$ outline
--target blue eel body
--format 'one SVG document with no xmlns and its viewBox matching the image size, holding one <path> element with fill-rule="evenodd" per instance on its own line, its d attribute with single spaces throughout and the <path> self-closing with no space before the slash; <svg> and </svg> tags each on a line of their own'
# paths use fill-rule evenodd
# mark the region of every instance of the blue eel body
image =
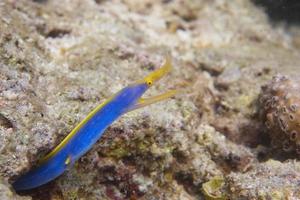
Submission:
<svg viewBox="0 0 300 200">
<path fill-rule="evenodd" d="M 110 101 L 99 110 L 76 134 L 59 152 L 36 168 L 30 171 L 26 174 L 20 177 L 17 181 L 13 183 L 13 186 L 16 191 L 25 190 L 37 187 L 46 183 L 52 180 L 62 174 L 70 164 L 72 164 L 77 160 L 91 148 L 94 143 L 100 138 L 107 127 L 120 116 L 133 106 L 141 96 L 148 88 L 147 84 L 140 84 L 129 87 L 131 86 L 125 88 L 118 93 L 115 98 Z M 68 164 L 66 164 L 66 160 L 70 159 Z"/>
<path fill-rule="evenodd" d="M 170 91 L 160 95 L 146 99 L 141 98 L 141 97 L 153 83 L 159 79 L 171 69 L 171 65 L 170 60 L 167 59 L 163 67 L 153 72 L 141 81 L 124 88 L 111 98 L 97 107 L 79 124 L 73 130 L 53 151 L 46 156 L 44 160 L 39 165 L 17 179 L 13 184 L 13 188 L 17 191 L 28 190 L 42 185 L 54 179 L 60 175 L 90 149 L 98 140 L 109 125 L 122 115 L 130 111 L 156 102 L 170 97 L 174 95 L 177 91 Z"/>
</svg>

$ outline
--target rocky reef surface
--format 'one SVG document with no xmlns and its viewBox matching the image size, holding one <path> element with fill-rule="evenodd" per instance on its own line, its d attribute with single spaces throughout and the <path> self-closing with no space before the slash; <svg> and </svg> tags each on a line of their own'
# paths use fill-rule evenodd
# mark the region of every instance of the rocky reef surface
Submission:
<svg viewBox="0 0 300 200">
<path fill-rule="evenodd" d="M 2 0 L 0 6 L 0 199 L 112 199 L 116 200 L 127 199 L 192 199 L 300 199 L 300 167 L 299 154 L 289 154 L 285 151 L 273 151 L 272 141 L 280 141 L 283 133 L 271 134 L 266 131 L 266 118 L 259 117 L 264 108 L 259 105 L 259 93 L 267 91 L 260 88 L 268 83 L 264 88 L 273 88 L 271 78 L 279 73 L 287 77 L 297 77 L 300 73 L 300 32 L 298 28 L 281 25 L 271 25 L 263 10 L 247 0 L 115 0 L 111 1 L 99 0 L 35 0 Z M 174 68 L 172 73 L 151 90 L 149 95 L 158 94 L 167 89 L 179 88 L 181 92 L 174 98 L 127 114 L 109 128 L 98 143 L 70 169 L 59 178 L 44 186 L 24 193 L 16 194 L 9 185 L 19 176 L 37 164 L 38 160 L 58 144 L 91 109 L 128 84 L 158 68 L 167 52 L 172 56 Z M 300 120 L 296 114 L 293 125 Z M 266 114 L 275 112 L 267 109 Z M 294 142 L 294 151 L 298 145 Z M 269 89 L 269 96 L 274 95 Z"/>
</svg>

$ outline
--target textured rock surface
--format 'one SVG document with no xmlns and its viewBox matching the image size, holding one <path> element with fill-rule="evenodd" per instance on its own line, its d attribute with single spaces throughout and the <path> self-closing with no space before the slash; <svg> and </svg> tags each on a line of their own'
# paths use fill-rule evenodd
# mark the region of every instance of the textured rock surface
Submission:
<svg viewBox="0 0 300 200">
<path fill-rule="evenodd" d="M 271 144 L 273 148 L 279 150 L 287 152 L 295 153 L 300 157 L 300 127 L 299 112 L 300 94 L 299 96 L 300 87 L 298 79 L 293 79 L 283 76 L 277 75 L 266 85 L 262 87 L 262 91 L 259 100 L 260 104 L 259 108 L 260 112 L 260 116 L 266 127 L 271 139 Z"/>
<path fill-rule="evenodd" d="M 233 173 L 229 175 L 227 180 L 231 199 L 299 199 L 300 195 L 299 186 L 300 173 L 299 172 L 300 167 L 299 162 L 293 162 L 293 161 L 282 163 L 278 161 L 270 160 L 264 163 L 258 164 L 255 168 L 244 174 Z M 287 176 L 289 178 L 282 178 Z"/>
<path fill-rule="evenodd" d="M 98 143 L 72 169 L 56 180 L 40 188 L 20 195 L 30 196 L 34 199 L 204 199 L 203 183 L 210 183 L 217 178 L 224 181 L 217 195 L 233 199 L 269 198 L 263 196 L 269 192 L 275 192 L 273 199 L 287 197 L 291 199 L 299 197 L 299 160 L 282 161 L 288 157 L 281 157 L 281 161 L 274 161 L 266 137 L 261 134 L 261 122 L 257 119 L 255 103 L 261 88 L 275 74 L 294 75 L 299 73 L 300 44 L 298 27 L 292 27 L 289 32 L 281 27 L 272 27 L 263 12 L 249 1 L 175 0 L 171 1 L 145 0 L 103 1 L 57 0 L 45 1 L 5 0 L 0 2 L 0 176 L 10 183 L 19 175 L 35 165 L 38 159 L 51 149 L 95 106 L 123 87 L 148 73 L 159 66 L 166 51 L 172 55 L 174 66 L 172 74 L 158 84 L 150 93 L 154 94 L 167 88 L 183 88 L 182 94 L 171 100 L 159 103 L 128 114 L 112 125 Z M 13 193 L 5 189 L 7 198 Z M 248 181 L 255 176 L 253 185 Z M 274 175 L 273 180 L 265 174 Z"/>
<path fill-rule="evenodd" d="M 3 200 L 31 200 L 31 198 L 29 197 L 22 197 L 17 195 L 12 192 L 10 188 L 8 183 L 7 183 L 1 179 L 0 184 L 0 199 Z"/>
</svg>

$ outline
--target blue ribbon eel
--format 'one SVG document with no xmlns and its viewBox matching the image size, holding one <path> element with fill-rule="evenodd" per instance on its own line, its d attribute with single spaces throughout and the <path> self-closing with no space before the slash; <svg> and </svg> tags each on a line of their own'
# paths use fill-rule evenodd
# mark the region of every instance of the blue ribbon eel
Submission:
<svg viewBox="0 0 300 200">
<path fill-rule="evenodd" d="M 156 82 L 171 70 L 171 60 L 168 56 L 162 67 L 151 73 L 141 80 L 124 88 L 95 108 L 65 137 L 61 143 L 57 146 L 39 162 L 38 166 L 20 177 L 13 183 L 13 188 L 17 191 L 32 189 L 45 184 L 61 175 L 65 170 L 73 164 L 93 146 L 102 135 L 106 128 L 122 115 L 128 112 L 171 97 L 175 95 L 177 91 L 173 90 L 168 91 L 160 95 L 148 98 L 142 98 L 142 95 Z"/>
</svg>

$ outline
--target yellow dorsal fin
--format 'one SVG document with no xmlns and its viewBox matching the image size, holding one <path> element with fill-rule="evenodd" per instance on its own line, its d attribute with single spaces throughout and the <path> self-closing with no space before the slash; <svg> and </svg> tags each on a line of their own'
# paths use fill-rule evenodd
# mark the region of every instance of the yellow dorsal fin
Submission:
<svg viewBox="0 0 300 200">
<path fill-rule="evenodd" d="M 40 164 L 44 163 L 46 161 L 50 158 L 52 157 L 64 147 L 68 142 L 81 128 L 85 123 L 89 120 L 104 106 L 109 102 L 110 102 L 113 97 L 112 97 L 108 99 L 107 100 L 100 104 L 89 113 L 74 129 L 64 138 L 62 142 L 58 145 L 49 153 L 39 161 Z"/>
</svg>

